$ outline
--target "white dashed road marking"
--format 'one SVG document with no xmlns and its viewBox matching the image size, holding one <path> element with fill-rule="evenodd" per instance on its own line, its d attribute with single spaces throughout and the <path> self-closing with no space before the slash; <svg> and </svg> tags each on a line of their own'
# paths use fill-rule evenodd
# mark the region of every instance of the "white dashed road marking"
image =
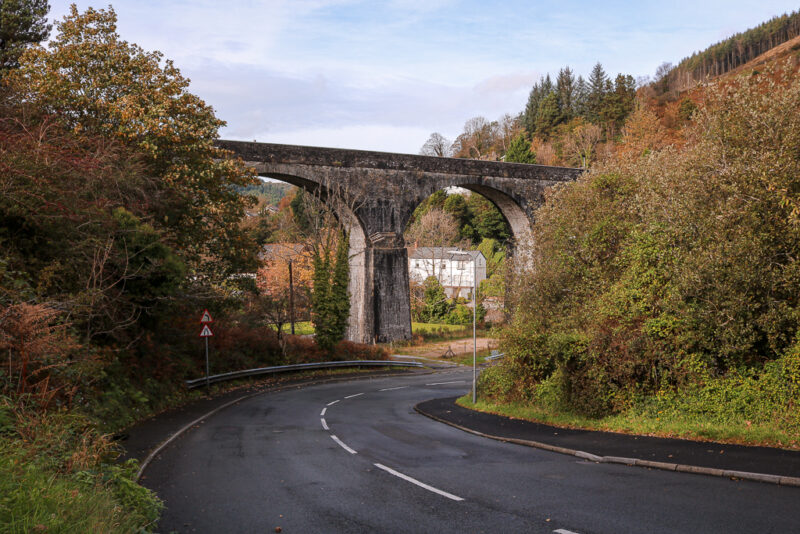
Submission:
<svg viewBox="0 0 800 534">
<path fill-rule="evenodd" d="M 397 387 L 380 389 L 379 391 L 383 392 L 384 391 L 389 391 L 401 389 L 407 388 L 409 386 L 400 386 L 402 387 Z"/>
<path fill-rule="evenodd" d="M 327 409 L 327 407 L 324 407 L 321 412 L 320 415 L 320 417 L 324 417 Z"/>
<path fill-rule="evenodd" d="M 558 529 L 553 531 L 553 532 L 559 534 L 578 534 L 578 533 L 571 531 L 563 529 Z"/>
<path fill-rule="evenodd" d="M 354 450 L 341 441 L 337 436 L 333 435 L 329 436 L 338 444 L 348 452 L 352 454 L 357 454 L 357 451 Z"/>
<path fill-rule="evenodd" d="M 339 400 L 335 400 L 335 401 L 330 402 L 326 405 L 329 406 L 330 406 L 339 402 Z"/>
<path fill-rule="evenodd" d="M 328 431 L 329 429 L 328 425 L 327 424 L 325 419 L 323 418 L 320 419 L 322 425 L 324 429 L 324 430 Z"/>
<path fill-rule="evenodd" d="M 454 381 L 442 382 L 426 384 L 426 386 L 432 386 L 450 384 L 458 384 L 466 382 L 462 380 L 459 381 Z"/>
<path fill-rule="evenodd" d="M 354 394 L 355 395 L 346 396 L 343 398 L 348 399 L 360 396 L 364 394 L 363 391 L 362 393 Z"/>
<path fill-rule="evenodd" d="M 391 474 L 418 486 L 435 493 L 455 501 L 463 501 L 464 499 L 455 495 L 446 492 L 433 487 L 383 465 L 375 462 L 375 466 Z"/>
</svg>

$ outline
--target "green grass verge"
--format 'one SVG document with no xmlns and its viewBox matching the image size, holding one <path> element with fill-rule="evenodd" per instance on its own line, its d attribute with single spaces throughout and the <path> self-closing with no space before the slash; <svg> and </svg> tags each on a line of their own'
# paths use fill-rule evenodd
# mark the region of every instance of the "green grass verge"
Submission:
<svg viewBox="0 0 800 534">
<path fill-rule="evenodd" d="M 295 322 L 295 335 L 311 335 L 315 333 L 314 326 L 312 322 L 308 321 Z M 291 324 L 285 324 L 282 328 L 282 332 L 287 333 L 291 333 Z"/>
<path fill-rule="evenodd" d="M 441 332 L 449 333 L 456 332 L 463 332 L 469 330 L 470 333 L 472 326 L 427 323 L 412 322 L 412 333 L 417 334 L 435 334 Z"/>
<path fill-rule="evenodd" d="M 567 428 L 598 430 L 629 434 L 688 439 L 706 441 L 796 449 L 800 447 L 797 434 L 790 429 L 783 428 L 778 421 L 756 423 L 751 421 L 737 421 L 721 422 L 699 419 L 694 415 L 663 411 L 652 414 L 646 411 L 638 411 L 632 409 L 625 413 L 596 419 L 568 412 L 551 410 L 540 406 L 513 402 L 497 402 L 480 398 L 480 391 L 477 403 L 473 405 L 470 394 L 457 399 L 457 404 L 470 409 Z"/>
</svg>

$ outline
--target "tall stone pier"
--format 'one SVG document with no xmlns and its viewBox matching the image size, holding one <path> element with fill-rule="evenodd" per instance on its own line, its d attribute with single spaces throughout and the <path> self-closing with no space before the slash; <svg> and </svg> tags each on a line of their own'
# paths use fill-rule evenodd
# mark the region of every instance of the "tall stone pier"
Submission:
<svg viewBox="0 0 800 534">
<path fill-rule="evenodd" d="M 474 191 L 486 197 L 498 207 L 512 229 L 514 247 L 520 251 L 531 247 L 534 211 L 544 201 L 544 191 L 555 184 L 576 179 L 583 169 L 361 151 L 234 141 L 218 141 L 218 145 L 243 160 L 262 176 L 275 178 L 320 194 L 322 198 L 334 198 L 338 216 L 350 232 L 350 282 L 351 314 L 346 338 L 361 343 L 384 342 L 411 339 L 411 320 L 409 294 L 408 261 L 403 232 L 415 208 L 435 191 L 454 186 Z"/>
</svg>

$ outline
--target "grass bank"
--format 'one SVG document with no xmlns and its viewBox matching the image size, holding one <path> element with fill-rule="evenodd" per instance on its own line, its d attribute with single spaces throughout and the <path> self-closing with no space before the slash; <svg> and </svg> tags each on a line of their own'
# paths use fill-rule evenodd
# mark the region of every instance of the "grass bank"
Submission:
<svg viewBox="0 0 800 534">
<path fill-rule="evenodd" d="M 0 401 L 0 533 L 48 532 L 53 533 L 100 532 L 109 533 L 145 532 L 154 526 L 163 505 L 153 493 L 132 481 L 138 466 L 135 461 L 119 464 L 113 463 L 121 450 L 108 436 L 100 433 L 94 420 L 76 413 L 59 410 L 47 412 L 29 409 L 2 397 Z"/>
<path fill-rule="evenodd" d="M 689 392 L 664 394 L 659 398 L 648 399 L 622 413 L 598 418 L 593 418 L 533 402 L 504 402 L 481 396 L 480 386 L 477 404 L 472 404 L 470 395 L 459 398 L 456 403 L 466 408 L 566 428 L 597 430 L 629 434 L 686 439 L 745 445 L 775 447 L 795 450 L 800 448 L 800 434 L 796 423 L 788 423 L 786 418 L 753 418 L 744 412 L 730 412 L 731 405 L 719 404 L 716 408 L 696 408 L 708 403 L 702 392 L 693 393 Z"/>
</svg>

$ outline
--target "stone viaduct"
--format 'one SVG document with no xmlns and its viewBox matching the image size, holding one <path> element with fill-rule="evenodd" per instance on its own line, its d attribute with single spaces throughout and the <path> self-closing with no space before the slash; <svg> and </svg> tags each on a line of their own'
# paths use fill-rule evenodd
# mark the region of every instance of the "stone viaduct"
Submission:
<svg viewBox="0 0 800 534">
<path fill-rule="evenodd" d="M 254 168 L 259 175 L 280 180 L 320 194 L 340 196 L 338 216 L 350 232 L 350 277 L 351 313 L 347 336 L 352 341 L 367 343 L 409 339 L 411 335 L 408 264 L 403 234 L 415 208 L 436 191 L 453 185 L 482 194 L 496 205 L 507 220 L 513 232 L 513 246 L 518 253 L 531 246 L 534 211 L 542 202 L 545 189 L 557 183 L 576 179 L 581 169 L 364 151 L 233 141 L 218 141 L 217 145 L 228 150 Z"/>
</svg>

